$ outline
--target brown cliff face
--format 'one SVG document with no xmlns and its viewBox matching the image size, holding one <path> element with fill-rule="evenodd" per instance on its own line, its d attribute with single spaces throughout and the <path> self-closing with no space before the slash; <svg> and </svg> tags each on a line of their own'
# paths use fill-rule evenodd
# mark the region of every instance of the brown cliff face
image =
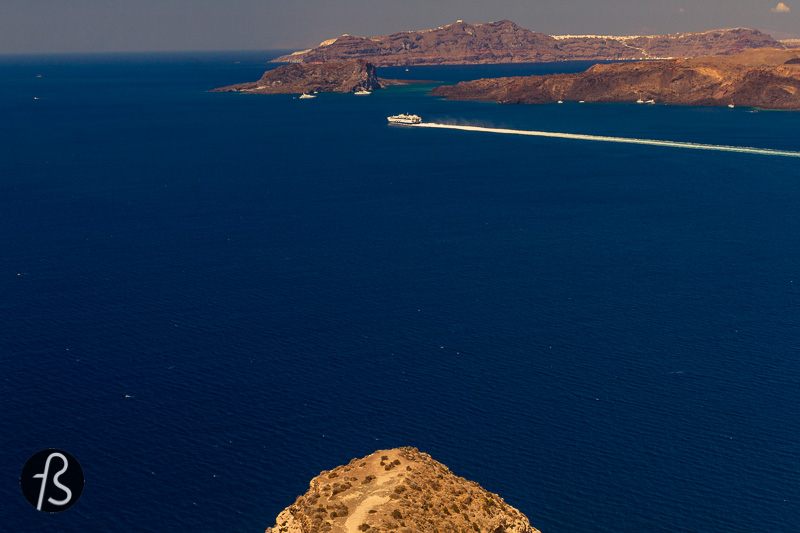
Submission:
<svg viewBox="0 0 800 533">
<path fill-rule="evenodd" d="M 561 49 L 575 59 L 600 60 L 598 59 L 619 60 L 682 58 L 735 54 L 749 49 L 770 48 L 783 48 L 782 44 L 760 31 L 746 28 L 730 29 L 667 35 L 606 38 L 569 38 L 558 41 Z"/>
<path fill-rule="evenodd" d="M 421 65 L 483 63 L 557 61 L 561 55 L 557 48 L 556 40 L 549 36 L 522 28 L 510 21 L 503 21 L 481 24 L 471 24 L 459 22 L 435 29 L 396 33 L 391 35 L 369 38 L 345 36 L 325 42 L 314 49 L 277 58 L 275 62 L 320 62 L 337 61 L 343 58 L 364 58 L 378 66 L 401 65 Z"/>
<path fill-rule="evenodd" d="M 504 502 L 502 498 L 481 488 L 478 484 L 456 476 L 445 466 L 415 448 L 406 447 L 387 450 L 380 450 L 362 459 L 353 459 L 350 463 L 322 473 L 311 481 L 309 490 L 278 515 L 275 526 L 267 529 L 265 533 L 377 533 L 383 531 L 414 533 L 470 531 L 492 533 L 539 533 L 522 513 Z"/>
<path fill-rule="evenodd" d="M 752 50 L 736 55 L 674 60 L 596 65 L 582 73 L 478 80 L 434 88 L 432 94 L 450 99 L 496 101 L 502 103 L 548 103 L 557 101 L 620 102 L 653 99 L 659 103 L 693 105 L 733 105 L 774 109 L 800 109 L 800 65 L 794 61 L 800 57 L 800 50 Z"/>
<path fill-rule="evenodd" d="M 340 61 L 354 59 L 365 59 L 378 66 L 407 65 L 467 64 L 522 62 L 546 62 L 572 60 L 611 60 L 686 57 L 737 53 L 747 49 L 762 48 L 783 48 L 781 43 L 756 30 L 742 28 L 659 36 L 609 37 L 571 36 L 554 37 L 522 28 L 509 20 L 471 25 L 461 21 L 435 29 L 404 32 L 368 38 L 347 35 L 326 41 L 315 48 L 276 58 L 275 62 L 307 63 Z"/>
<path fill-rule="evenodd" d="M 298 64 L 284 65 L 265 72 L 261 79 L 257 82 L 245 83 L 214 89 L 215 92 L 238 92 L 262 94 L 286 94 L 320 92 L 353 92 L 363 89 L 370 90 L 377 89 L 381 87 L 373 65 L 363 60 L 356 60 L 347 62 L 320 64 Z"/>
</svg>

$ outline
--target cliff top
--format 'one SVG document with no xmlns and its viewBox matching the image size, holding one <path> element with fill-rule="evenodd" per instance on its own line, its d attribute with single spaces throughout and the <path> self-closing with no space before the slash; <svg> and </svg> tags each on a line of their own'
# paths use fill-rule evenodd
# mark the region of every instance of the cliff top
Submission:
<svg viewBox="0 0 800 533">
<path fill-rule="evenodd" d="M 413 533 L 469 531 L 499 533 L 539 533 L 522 513 L 504 502 L 501 497 L 485 490 L 476 483 L 454 475 L 446 466 L 414 448 L 404 447 L 379 451 L 328 471 L 324 471 L 311 480 L 309 490 L 278 515 L 275 526 L 266 530 L 266 533 L 373 533 L 388 531 Z"/>
</svg>

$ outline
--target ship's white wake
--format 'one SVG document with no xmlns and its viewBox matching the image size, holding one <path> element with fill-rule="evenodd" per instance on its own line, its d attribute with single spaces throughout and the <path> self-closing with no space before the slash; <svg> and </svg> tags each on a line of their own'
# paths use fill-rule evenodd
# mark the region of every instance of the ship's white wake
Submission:
<svg viewBox="0 0 800 533">
<path fill-rule="evenodd" d="M 707 150 L 789 157 L 800 157 L 800 152 L 793 151 L 746 147 L 692 143 L 686 142 L 631 138 L 578 134 L 538 131 L 455 125 L 432 123 L 420 123 L 412 126 L 417 127 L 437 128 L 492 133 L 522 135 L 579 140 L 661 146 L 701 150 Z"/>
</svg>

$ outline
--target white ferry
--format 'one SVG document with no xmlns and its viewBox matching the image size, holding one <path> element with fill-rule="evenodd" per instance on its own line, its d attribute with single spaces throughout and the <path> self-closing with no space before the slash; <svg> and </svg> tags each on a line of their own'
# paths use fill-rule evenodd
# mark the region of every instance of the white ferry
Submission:
<svg viewBox="0 0 800 533">
<path fill-rule="evenodd" d="M 387 117 L 389 123 L 396 124 L 405 124 L 409 125 L 418 124 L 422 122 L 422 118 L 417 115 L 403 114 L 396 115 Z"/>
<path fill-rule="evenodd" d="M 316 98 L 316 96 L 311 94 L 303 93 L 298 97 L 301 99 L 305 99 Z"/>
<path fill-rule="evenodd" d="M 371 93 L 371 91 L 365 89 L 361 89 L 359 90 L 354 92 L 355 95 L 370 95 Z"/>
</svg>

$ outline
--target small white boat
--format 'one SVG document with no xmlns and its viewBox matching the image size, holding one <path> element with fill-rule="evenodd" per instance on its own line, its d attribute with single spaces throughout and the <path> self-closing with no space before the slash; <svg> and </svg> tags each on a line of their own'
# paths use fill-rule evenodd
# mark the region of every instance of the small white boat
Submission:
<svg viewBox="0 0 800 533">
<path fill-rule="evenodd" d="M 303 93 L 298 97 L 301 99 L 306 99 L 315 98 L 317 97 L 311 94 Z"/>
<path fill-rule="evenodd" d="M 371 94 L 371 91 L 364 89 L 362 89 L 355 92 L 353 93 L 356 95 L 367 95 Z"/>
<path fill-rule="evenodd" d="M 647 104 L 654 104 L 656 103 L 654 99 L 650 99 L 644 102 Z"/>
<path fill-rule="evenodd" d="M 734 108 L 735 107 L 733 103 L 732 103 L 728 104 L 729 109 L 730 108 Z"/>
<path fill-rule="evenodd" d="M 558 100 L 557 103 L 559 104 L 563 104 L 563 100 Z"/>
</svg>

